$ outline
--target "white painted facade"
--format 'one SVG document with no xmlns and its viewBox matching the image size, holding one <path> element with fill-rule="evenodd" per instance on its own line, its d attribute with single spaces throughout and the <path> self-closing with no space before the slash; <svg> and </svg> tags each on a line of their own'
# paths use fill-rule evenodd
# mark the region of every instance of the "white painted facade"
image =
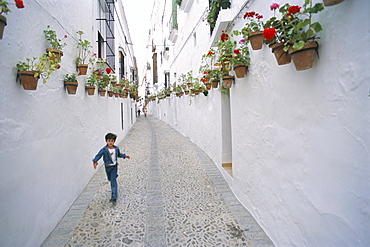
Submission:
<svg viewBox="0 0 370 247">
<path fill-rule="evenodd" d="M 323 26 L 319 41 L 319 57 L 316 56 L 313 68 L 305 71 L 296 71 L 293 64 L 278 66 L 270 49 L 265 45 L 262 50 L 251 51 L 251 64 L 246 78 L 236 79 L 230 91 L 230 98 L 221 95 L 217 89 L 212 89 L 206 98 L 203 94 L 194 97 L 184 96 L 180 98 L 172 96 L 160 101 L 151 101 L 148 106 L 149 113 L 171 125 L 203 149 L 216 164 L 241 202 L 252 214 L 277 246 L 370 246 L 370 99 L 369 95 L 370 83 L 369 63 L 370 59 L 370 31 L 369 0 L 346 0 L 340 4 L 326 8 L 316 16 Z M 160 45 L 166 41 L 169 46 L 168 54 L 158 61 L 158 85 L 152 85 L 151 70 L 147 74 L 151 92 L 159 91 L 164 85 L 164 71 L 169 71 L 172 85 L 181 74 L 191 70 L 198 72 L 202 54 L 207 53 L 214 40 L 220 37 L 215 35 L 217 28 L 223 25 L 218 31 L 226 27 L 225 23 L 232 21 L 233 29 L 241 29 L 246 22 L 241 16 L 248 11 L 255 11 L 265 16 L 264 21 L 273 14 L 269 7 L 271 1 L 254 1 L 232 0 L 231 9 L 221 11 L 213 36 L 205 20 L 208 1 L 194 0 L 182 0 L 182 5 L 177 9 L 178 23 L 177 37 L 170 33 L 171 4 L 163 0 L 156 0 L 152 14 L 150 42 Z M 222 163 L 232 162 L 233 178 L 222 168 Z M 291 5 L 302 5 L 304 1 L 292 0 Z M 274 1 L 282 5 L 286 2 Z M 157 45 L 157 53 L 162 52 Z"/>
<path fill-rule="evenodd" d="M 95 173 L 91 160 L 105 143 L 104 135 L 109 131 L 118 134 L 117 144 L 122 140 L 136 120 L 136 102 L 130 99 L 102 97 L 96 91 L 94 96 L 88 96 L 83 87 L 88 75 L 78 77 L 79 84 L 76 95 L 68 95 L 63 86 L 63 74 L 76 72 L 75 60 L 77 55 L 76 31 L 82 30 L 85 34 L 83 38 L 91 41 L 97 53 L 97 36 L 99 25 L 97 21 L 100 5 L 106 1 L 71 1 L 39 0 L 37 1 L 24 1 L 25 9 L 16 9 L 14 5 L 10 5 L 11 11 L 7 16 L 8 21 L 3 38 L 0 42 L 0 99 L 0 184 L 0 246 L 40 246 L 57 224 Z M 23 61 L 27 58 L 41 55 L 48 46 L 43 33 L 49 24 L 61 40 L 66 33 L 69 37 L 64 40 L 68 45 L 63 49 L 64 55 L 61 61 L 61 68 L 52 74 L 50 79 L 45 85 L 39 80 L 37 91 L 25 91 L 17 80 L 15 66 L 18 61 Z M 121 2 L 116 2 L 117 14 L 115 24 L 115 54 L 121 51 L 125 56 L 125 68 L 127 79 L 135 66 L 132 46 L 126 44 L 131 42 Z M 118 56 L 116 55 L 116 72 L 118 73 Z"/>
</svg>

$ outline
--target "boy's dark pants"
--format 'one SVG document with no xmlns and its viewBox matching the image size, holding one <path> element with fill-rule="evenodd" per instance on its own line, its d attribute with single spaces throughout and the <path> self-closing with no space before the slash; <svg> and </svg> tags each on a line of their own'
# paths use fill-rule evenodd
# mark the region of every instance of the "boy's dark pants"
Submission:
<svg viewBox="0 0 370 247">
<path fill-rule="evenodd" d="M 105 168 L 108 180 L 109 180 L 111 185 L 112 193 L 111 199 L 117 199 L 117 180 L 116 182 L 117 175 L 118 165 L 113 165 L 115 166 L 105 166 Z"/>
</svg>

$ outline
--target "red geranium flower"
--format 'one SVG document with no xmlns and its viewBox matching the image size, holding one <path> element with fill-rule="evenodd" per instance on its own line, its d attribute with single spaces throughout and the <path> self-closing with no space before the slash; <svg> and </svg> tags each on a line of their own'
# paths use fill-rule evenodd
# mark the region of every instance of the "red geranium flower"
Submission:
<svg viewBox="0 0 370 247">
<path fill-rule="evenodd" d="M 275 37 L 276 33 L 276 32 L 275 28 L 267 28 L 266 30 L 265 28 L 262 36 L 267 40 L 271 40 Z"/>
<path fill-rule="evenodd" d="M 228 40 L 229 39 L 229 35 L 226 33 L 222 33 L 221 36 L 221 41 L 224 42 Z"/>
<path fill-rule="evenodd" d="M 240 50 L 237 49 L 233 51 L 235 54 L 240 54 Z"/>
<path fill-rule="evenodd" d="M 208 72 L 206 71 L 202 72 L 205 74 L 208 74 Z"/>
<path fill-rule="evenodd" d="M 211 51 L 209 51 L 207 55 L 210 55 L 208 56 L 215 54 Z"/>
<path fill-rule="evenodd" d="M 251 12 L 246 12 L 243 17 L 244 19 L 248 17 L 252 18 L 253 16 L 254 18 L 255 12 L 253 11 Z"/>
<path fill-rule="evenodd" d="M 110 68 L 106 68 L 106 73 L 109 74 L 111 73 L 111 69 Z"/>
<path fill-rule="evenodd" d="M 25 7 L 22 0 L 14 0 L 16 5 L 16 7 L 20 9 Z"/>
<path fill-rule="evenodd" d="M 207 79 L 203 78 L 201 78 L 201 80 L 203 83 L 207 81 Z"/>
<path fill-rule="evenodd" d="M 287 15 L 296 14 L 294 13 L 299 13 L 301 8 L 302 7 L 300 7 L 296 5 L 295 6 L 291 6 L 288 8 L 288 12 Z"/>
</svg>

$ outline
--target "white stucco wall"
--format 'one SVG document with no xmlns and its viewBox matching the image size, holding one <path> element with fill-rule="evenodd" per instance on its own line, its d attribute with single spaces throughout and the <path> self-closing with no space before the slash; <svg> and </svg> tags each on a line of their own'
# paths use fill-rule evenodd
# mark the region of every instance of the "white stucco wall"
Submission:
<svg viewBox="0 0 370 247">
<path fill-rule="evenodd" d="M 238 198 L 254 216 L 277 246 L 370 246 L 370 240 L 370 193 L 368 189 L 370 185 L 370 157 L 369 153 L 370 143 L 370 99 L 369 95 L 370 83 L 370 75 L 368 68 L 370 53 L 368 47 L 370 31 L 369 2 L 365 0 L 355 1 L 347 0 L 340 4 L 327 8 L 317 16 L 324 29 L 320 34 L 319 58 L 316 56 L 313 68 L 305 71 L 296 71 L 293 64 L 278 66 L 270 49 L 265 45 L 261 51 L 251 51 L 252 64 L 246 77 L 242 79 L 237 79 L 230 91 L 233 179 L 220 169 Z M 196 96 L 190 105 L 187 95 L 182 98 L 168 98 L 158 104 L 151 103 L 154 115 L 169 123 L 178 122 L 176 128 L 203 149 L 220 168 L 221 160 L 220 124 L 221 116 L 216 94 L 214 88 L 208 97 Z M 193 53 L 205 54 L 209 49 L 210 39 L 207 32 L 199 32 L 205 23 L 195 27 L 194 17 L 190 18 L 191 11 L 198 11 L 200 16 L 203 9 L 196 0 L 189 12 L 189 19 L 182 17 L 186 22 L 187 30 L 193 30 L 188 26 L 192 24 L 197 36 L 197 46 L 183 45 L 184 39 L 190 34 L 181 29 L 181 16 L 179 20 L 179 36 L 174 48 L 180 51 L 170 69 L 174 72 L 193 69 L 195 72 L 199 66 L 200 57 Z M 272 15 L 268 1 L 251 1 L 246 11 L 255 11 L 267 17 Z M 177 120 L 161 116 L 173 106 L 177 107 Z M 238 18 L 233 29 L 241 29 L 245 22 L 243 18 Z M 240 9 L 230 9 L 224 16 L 237 14 Z M 241 7 L 245 1 L 235 1 L 231 7 Z M 295 1 L 289 3 L 301 5 L 302 1 Z M 174 105 L 169 101 L 179 101 Z M 179 15 L 188 15 L 181 11 Z M 212 103 L 206 104 L 210 98 Z"/>
<path fill-rule="evenodd" d="M 25 1 L 25 8 L 21 10 L 11 7 L 12 13 L 7 15 L 8 21 L 3 38 L 0 42 L 0 159 L 0 198 L 0 246 L 40 246 L 74 201 L 97 170 L 93 169 L 91 160 L 105 143 L 104 136 L 108 131 L 118 134 L 117 144 L 121 141 L 135 121 L 135 113 L 131 119 L 131 107 L 135 111 L 135 103 L 128 99 L 102 97 L 97 94 L 89 97 L 85 92 L 84 83 L 87 76 L 80 76 L 78 89 L 76 95 L 68 95 L 63 86 L 63 74 L 75 72 L 76 44 L 76 31 L 81 30 L 85 32 L 83 38 L 91 41 L 94 46 L 96 41 L 95 14 L 97 1 L 92 4 L 87 4 L 83 1 L 70 1 L 64 2 L 50 0 L 37 2 Z M 25 91 L 16 79 L 15 64 L 27 57 L 40 56 L 48 46 L 42 31 L 46 29 L 48 24 L 61 38 L 68 33 L 60 69 L 53 73 L 50 80 L 44 85 L 40 79 L 36 91 Z M 121 106 L 123 108 L 124 130 L 121 126 Z"/>
</svg>

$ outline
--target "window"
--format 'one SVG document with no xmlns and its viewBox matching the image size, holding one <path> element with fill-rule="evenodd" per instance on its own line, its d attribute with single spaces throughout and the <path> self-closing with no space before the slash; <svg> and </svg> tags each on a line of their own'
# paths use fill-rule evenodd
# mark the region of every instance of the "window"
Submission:
<svg viewBox="0 0 370 247">
<path fill-rule="evenodd" d="M 120 80 L 125 77 L 125 57 L 122 51 L 120 51 L 119 54 L 119 74 Z"/>
<path fill-rule="evenodd" d="M 165 87 L 168 88 L 166 87 L 170 86 L 170 72 L 166 71 L 165 74 Z"/>
<path fill-rule="evenodd" d="M 153 58 L 152 56 L 153 62 L 153 84 L 159 83 L 158 82 L 158 78 L 157 63 L 157 53 L 153 53 Z"/>
<path fill-rule="evenodd" d="M 115 5 L 114 1 L 110 0 L 99 0 L 99 11 L 97 21 L 98 21 L 97 25 L 98 31 L 98 57 L 104 59 L 109 67 L 113 70 L 115 70 L 115 49 L 114 51 L 115 44 L 115 40 L 114 33 L 115 35 L 114 25 Z"/>
<path fill-rule="evenodd" d="M 121 103 L 121 127 L 123 131 L 124 129 L 124 105 L 125 104 Z"/>
</svg>

